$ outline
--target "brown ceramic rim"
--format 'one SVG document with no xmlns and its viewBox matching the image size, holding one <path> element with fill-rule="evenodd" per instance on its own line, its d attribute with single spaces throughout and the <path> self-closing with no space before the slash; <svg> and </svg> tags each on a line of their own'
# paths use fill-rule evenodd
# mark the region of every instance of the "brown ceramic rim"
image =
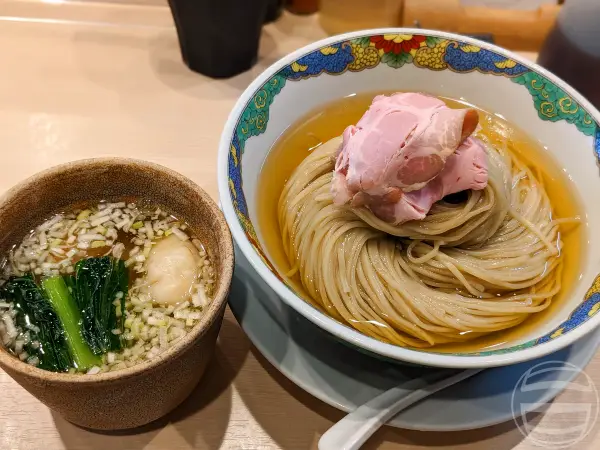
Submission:
<svg viewBox="0 0 600 450">
<path fill-rule="evenodd" d="M 203 189 L 188 178 L 171 169 L 161 165 L 138 159 L 114 157 L 83 159 L 58 165 L 37 173 L 14 186 L 4 193 L 0 199 L 0 205 L 9 202 L 18 193 L 46 179 L 58 176 L 67 169 L 71 169 L 90 164 L 132 164 L 152 170 L 162 172 L 169 177 L 176 179 L 197 192 L 214 213 L 219 228 L 214 232 L 226 247 L 224 253 L 219 257 L 224 259 L 222 264 L 223 270 L 219 275 L 220 280 L 217 291 L 206 314 L 190 331 L 183 339 L 165 352 L 149 361 L 145 361 L 125 369 L 92 375 L 60 373 L 43 370 L 21 361 L 4 349 L 0 349 L 0 360 L 5 364 L 12 367 L 16 371 L 25 375 L 41 379 L 50 379 L 54 382 L 63 383 L 74 383 L 92 385 L 108 381 L 123 380 L 141 375 L 148 370 L 168 363 L 174 357 L 186 351 L 197 340 L 201 339 L 219 315 L 220 310 L 226 302 L 233 273 L 234 263 L 234 253 L 231 235 L 223 214 L 215 202 Z"/>
</svg>

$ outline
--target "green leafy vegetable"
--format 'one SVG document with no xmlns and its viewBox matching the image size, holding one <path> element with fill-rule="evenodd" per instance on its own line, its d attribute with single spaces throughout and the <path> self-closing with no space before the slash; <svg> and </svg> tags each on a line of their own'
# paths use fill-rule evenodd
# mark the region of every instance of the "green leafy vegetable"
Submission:
<svg viewBox="0 0 600 450">
<path fill-rule="evenodd" d="M 40 287 L 36 284 L 32 275 L 10 278 L 0 289 L 0 298 L 6 298 L 12 302 L 17 313 L 14 319 L 17 326 L 29 334 L 30 338 L 23 348 L 31 357 L 37 357 L 39 361 L 38 367 L 57 372 L 64 372 L 75 366 L 79 371 L 103 364 L 100 355 L 110 351 L 118 351 L 122 348 L 121 335 L 124 330 L 125 298 L 128 287 L 128 271 L 123 262 L 106 256 L 81 260 L 75 265 L 75 275 L 62 277 L 58 276 L 45 278 Z"/>
<path fill-rule="evenodd" d="M 81 318 L 77 304 L 72 297 L 66 284 L 61 276 L 47 278 L 42 281 L 42 286 L 48 297 L 65 330 L 65 338 L 69 349 L 76 367 L 80 370 L 86 370 L 94 366 L 98 366 L 102 364 L 101 358 L 94 354 L 84 339 L 80 328 Z"/>
<path fill-rule="evenodd" d="M 124 329 L 125 294 L 128 288 L 128 271 L 123 261 L 106 256 L 83 259 L 75 265 L 75 275 L 65 279 L 77 303 L 82 318 L 81 329 L 82 334 L 94 354 L 102 354 L 108 351 L 117 351 L 122 348 L 121 335 Z M 120 334 L 115 334 L 112 330 L 120 330 Z M 121 313 L 117 315 L 117 307 Z"/>
<path fill-rule="evenodd" d="M 72 365 L 72 360 L 69 353 L 62 325 L 49 300 L 45 297 L 44 293 L 36 284 L 31 274 L 21 277 L 11 277 L 0 289 L 0 298 L 5 298 L 11 300 L 17 313 L 15 320 L 17 326 L 24 330 L 29 329 L 31 341 L 23 347 L 31 357 L 37 357 L 39 361 L 37 367 L 47 370 L 58 372 L 66 372 Z"/>
</svg>

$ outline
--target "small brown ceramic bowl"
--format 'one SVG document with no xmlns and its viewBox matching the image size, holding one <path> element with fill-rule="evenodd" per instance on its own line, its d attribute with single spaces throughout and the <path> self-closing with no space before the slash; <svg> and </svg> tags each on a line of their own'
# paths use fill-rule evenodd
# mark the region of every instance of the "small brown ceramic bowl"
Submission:
<svg viewBox="0 0 600 450">
<path fill-rule="evenodd" d="M 218 278 L 215 294 L 206 314 L 190 333 L 173 347 L 156 358 L 123 370 L 94 375 L 63 374 L 45 371 L 24 363 L 10 354 L 0 344 L 0 366 L 23 387 L 47 406 L 75 424 L 94 429 L 123 429 L 137 427 L 155 420 L 172 410 L 186 398 L 198 383 L 211 357 L 222 321 L 234 266 L 234 256 L 230 232 L 221 212 L 215 203 L 203 190 L 188 179 L 171 170 L 155 164 L 136 160 L 117 158 L 105 158 L 78 161 L 59 166 L 37 174 L 8 191 L 0 201 L 0 257 L 6 255 L 10 248 L 21 241 L 26 233 L 63 208 L 81 201 L 108 200 L 129 197 L 147 200 L 164 207 L 171 213 L 185 220 L 194 232 L 205 242 L 215 261 Z"/>
</svg>

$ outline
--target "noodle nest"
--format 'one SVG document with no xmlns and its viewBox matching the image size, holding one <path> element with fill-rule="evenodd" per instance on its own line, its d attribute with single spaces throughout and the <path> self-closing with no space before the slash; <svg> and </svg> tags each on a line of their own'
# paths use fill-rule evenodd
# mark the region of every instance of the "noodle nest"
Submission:
<svg viewBox="0 0 600 450">
<path fill-rule="evenodd" d="M 295 170 L 285 186 L 279 200 L 278 215 L 284 249 L 292 268 L 288 276 L 298 276 L 306 292 L 331 316 L 365 334 L 383 341 L 399 345 L 420 348 L 444 343 L 465 341 L 489 333 L 518 325 L 531 314 L 544 310 L 561 288 L 560 225 L 577 219 L 553 219 L 550 201 L 545 191 L 542 178 L 533 173 L 510 149 L 499 150 L 486 143 L 489 177 L 488 186 L 480 191 L 468 191 L 466 200 L 456 205 L 443 201 L 436 203 L 425 219 L 393 225 L 380 220 L 367 209 L 334 205 L 330 189 L 336 154 L 342 138 L 334 138 L 313 151 Z"/>
</svg>

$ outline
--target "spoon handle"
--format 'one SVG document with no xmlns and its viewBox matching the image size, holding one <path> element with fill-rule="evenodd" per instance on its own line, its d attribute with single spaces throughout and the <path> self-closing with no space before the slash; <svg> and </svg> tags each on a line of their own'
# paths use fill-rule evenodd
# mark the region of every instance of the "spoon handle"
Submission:
<svg viewBox="0 0 600 450">
<path fill-rule="evenodd" d="M 437 371 L 426 377 L 411 380 L 400 386 L 395 387 L 381 394 L 350 413 L 334 425 L 320 438 L 318 446 L 319 450 L 357 450 L 378 429 L 401 411 L 422 399 L 428 397 L 436 392 L 468 378 L 479 372 L 483 369 L 471 369 L 458 372 L 454 371 Z"/>
</svg>

